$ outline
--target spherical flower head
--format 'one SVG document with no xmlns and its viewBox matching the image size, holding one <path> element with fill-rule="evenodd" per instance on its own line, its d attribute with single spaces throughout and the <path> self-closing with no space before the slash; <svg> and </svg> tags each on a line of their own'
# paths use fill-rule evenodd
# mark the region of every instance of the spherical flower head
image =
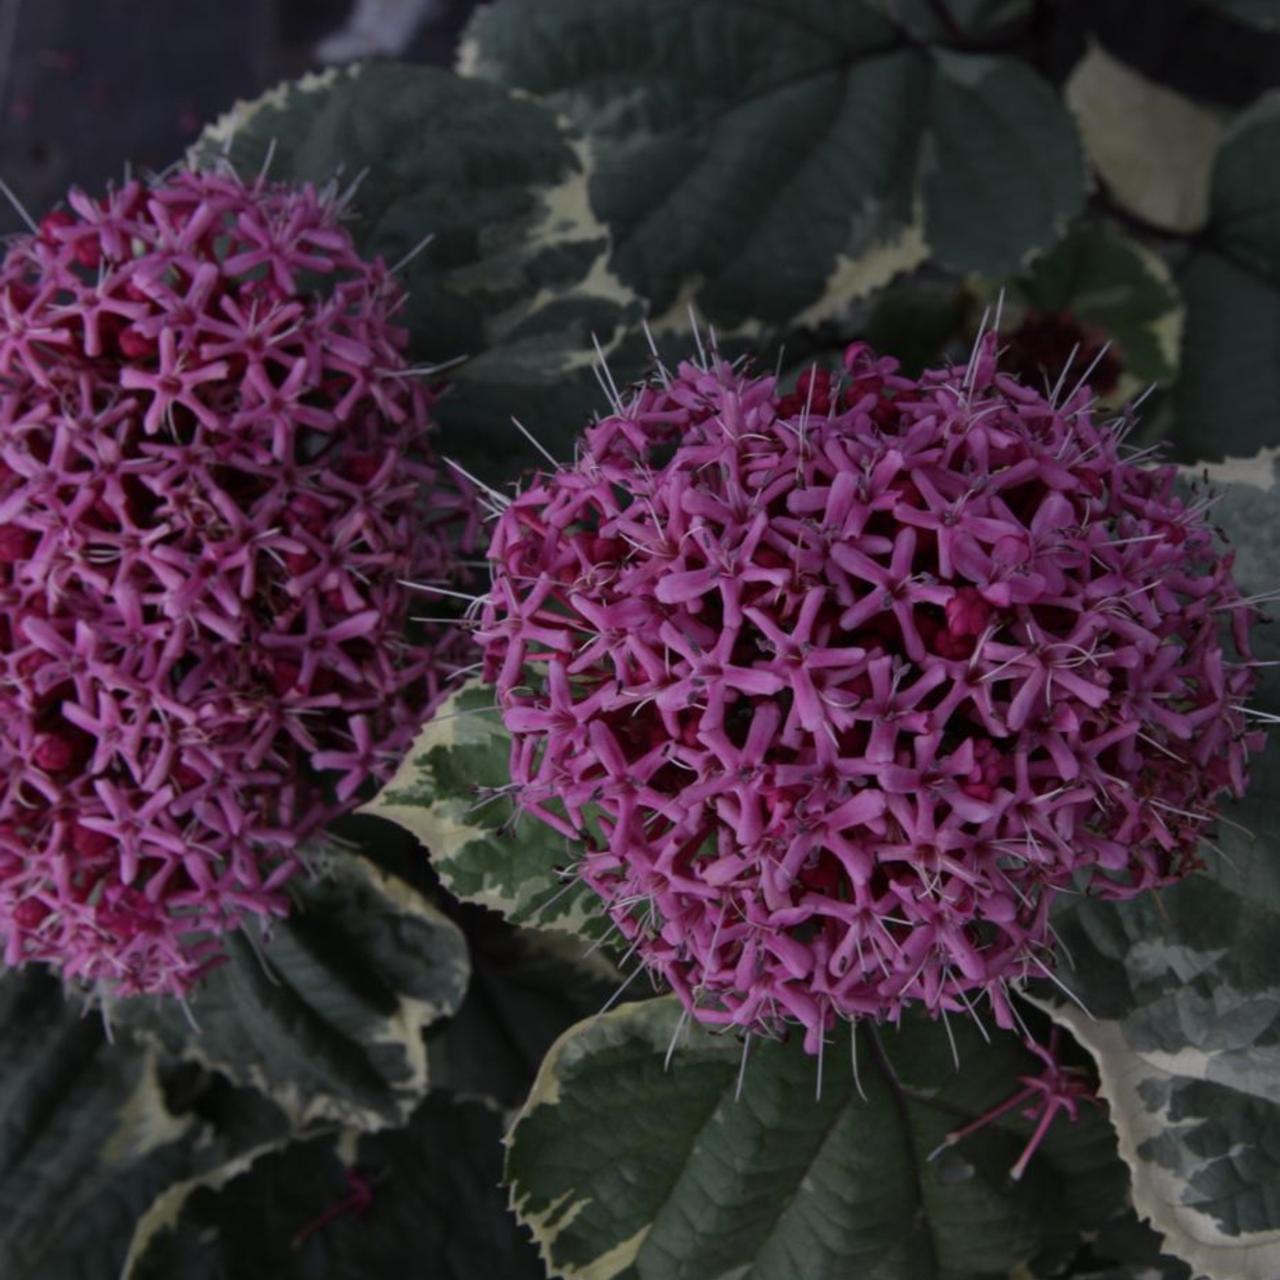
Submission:
<svg viewBox="0 0 1280 1280">
<path fill-rule="evenodd" d="M 1007 984 L 1052 973 L 1049 907 L 1066 888 L 1123 898 L 1188 874 L 1221 795 L 1244 788 L 1246 751 L 1257 746 L 1239 706 L 1254 684 L 1248 641 L 1249 612 L 1199 507 L 1179 497 L 1174 470 L 1125 461 L 1125 421 L 1095 422 L 1084 388 L 1059 405 L 997 371 L 990 337 L 967 365 L 908 378 L 861 346 L 850 349 L 841 379 L 815 370 L 791 394 L 724 362 L 688 363 L 636 390 L 585 434 L 576 463 L 535 479 L 503 511 L 489 551 L 494 577 L 480 638 L 513 742 L 511 764 L 522 807 L 582 844 L 576 871 L 599 894 L 619 932 L 701 1021 L 770 1034 L 800 1023 L 811 1053 L 837 1019 L 894 1019 L 907 1004 L 938 1014 L 990 1009 L 1008 1027 Z"/>
<path fill-rule="evenodd" d="M 183 991 L 218 957 L 221 935 L 250 917 L 283 914 L 301 843 L 393 765 L 438 692 L 455 640 L 407 628 L 408 579 L 446 580 L 475 520 L 469 497 L 439 481 L 426 444 L 430 399 L 404 358 L 405 334 L 394 322 L 405 295 L 381 262 L 361 259 L 328 194 L 223 175 L 184 173 L 147 185 L 134 181 L 98 200 L 77 191 L 30 236 L 14 241 L 0 266 L 0 934 L 8 966 L 39 960 L 118 993 Z"/>
</svg>

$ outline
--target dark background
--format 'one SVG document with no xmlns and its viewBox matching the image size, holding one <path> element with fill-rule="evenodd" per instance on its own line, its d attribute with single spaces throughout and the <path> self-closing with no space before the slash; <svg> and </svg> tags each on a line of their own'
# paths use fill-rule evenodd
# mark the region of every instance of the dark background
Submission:
<svg viewBox="0 0 1280 1280">
<path fill-rule="evenodd" d="M 99 191 L 109 179 L 120 179 L 127 161 L 140 169 L 160 169 L 179 159 L 204 125 L 242 98 L 253 98 L 280 80 L 358 56 L 394 56 L 442 65 L 451 63 L 458 35 L 477 0 L 0 0 L 0 176 L 36 219 L 56 204 L 71 184 Z M 22 220 L 6 201 L 0 200 L 0 234 L 20 229 Z"/>
</svg>

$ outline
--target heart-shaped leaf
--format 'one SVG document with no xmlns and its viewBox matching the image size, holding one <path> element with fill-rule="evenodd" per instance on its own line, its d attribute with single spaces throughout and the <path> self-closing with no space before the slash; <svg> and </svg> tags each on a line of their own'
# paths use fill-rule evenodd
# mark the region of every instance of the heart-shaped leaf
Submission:
<svg viewBox="0 0 1280 1280">
<path fill-rule="evenodd" d="M 457 1014 L 432 1028 L 428 1035 L 432 1087 L 488 1098 L 505 1107 L 517 1107 L 525 1100 L 542 1060 L 552 1043 L 570 1026 L 605 1006 L 623 981 L 619 973 L 598 949 L 589 954 L 586 942 L 555 931 L 516 930 L 489 912 L 463 905 L 458 914 L 470 943 L 473 972 L 466 999 Z"/>
<path fill-rule="evenodd" d="M 481 11 L 469 32 L 463 67 L 542 96 L 571 116 L 592 142 L 591 202 L 614 238 L 613 268 L 659 312 L 681 313 L 690 299 L 714 321 L 736 326 L 820 319 L 932 254 L 946 266 L 1001 275 L 1020 266 L 1031 251 L 1052 244 L 1082 204 L 1085 176 L 1074 128 L 1054 89 L 1020 60 L 923 45 L 913 20 L 921 6 L 874 5 L 863 0 L 760 0 L 691 5 L 685 0 L 505 0 Z M 989 4 L 965 4 L 979 27 Z"/>
<path fill-rule="evenodd" d="M 1036 1255 L 1053 1238 L 1108 1219 L 1124 1202 L 1125 1174 L 1103 1115 L 1087 1107 L 1078 1124 L 1056 1127 L 1018 1184 L 1008 1174 L 1031 1128 L 1021 1117 L 1002 1118 L 931 1161 L 947 1133 L 1004 1098 L 1034 1061 L 1008 1036 L 987 1045 L 970 1024 L 953 1027 L 961 1068 L 957 1072 L 943 1026 L 911 1016 L 897 1029 L 858 1028 L 856 1078 L 847 1028 L 827 1045 L 823 1075 L 798 1043 L 753 1043 L 740 1081 L 742 1042 L 686 1025 L 674 996 L 635 1004 L 573 1028 L 553 1048 L 509 1140 L 507 1171 L 516 1209 L 540 1243 L 552 1274 L 571 1280 L 721 1280 L 750 1276 L 754 1280 L 842 1280 L 853 1275 L 888 1280 L 951 1280 L 1007 1272 Z"/>
</svg>

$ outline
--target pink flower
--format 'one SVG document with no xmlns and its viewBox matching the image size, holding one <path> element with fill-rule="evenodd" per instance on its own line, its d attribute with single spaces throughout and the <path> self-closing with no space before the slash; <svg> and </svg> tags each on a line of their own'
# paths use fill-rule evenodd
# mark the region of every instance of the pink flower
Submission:
<svg viewBox="0 0 1280 1280">
<path fill-rule="evenodd" d="M 381 264 L 360 259 L 330 197 L 311 189 L 243 183 L 231 176 L 182 173 L 149 186 L 134 181 L 98 200 L 72 192 L 72 211 L 48 215 L 36 236 L 15 241 L 0 267 L 0 934 L 7 965 L 42 961 L 120 993 L 185 990 L 220 954 L 218 936 L 250 917 L 283 915 L 302 841 L 388 772 L 437 696 L 461 638 L 433 630 L 408 635 L 408 578 L 446 581 L 454 571 L 453 546 L 475 535 L 471 498 L 439 479 L 427 445 L 429 398 L 405 364 L 405 334 L 392 322 L 404 295 Z"/>
<path fill-rule="evenodd" d="M 1187 875 L 1224 792 L 1241 790 L 1251 748 L 1240 703 L 1254 685 L 1245 605 L 1201 512 L 1178 497 L 1173 470 L 1127 463 L 1119 424 L 1094 421 L 1085 389 L 1060 406 L 997 372 L 988 339 L 967 369 L 941 369 L 911 381 L 861 346 L 848 352 L 843 380 L 810 375 L 793 395 L 718 360 L 637 387 L 616 413 L 586 431 L 576 462 L 532 481 L 498 519 L 490 552 L 494 578 L 480 634 L 513 741 L 512 769 L 523 807 L 583 842 L 578 874 L 598 892 L 618 930 L 702 1021 L 770 1034 L 799 1022 L 812 1052 L 837 1018 L 894 1017 L 909 1003 L 939 1014 L 989 1004 L 1000 1025 L 1011 1025 L 1005 985 L 1050 971 L 1049 904 L 1069 886 L 1122 898 Z"/>
</svg>

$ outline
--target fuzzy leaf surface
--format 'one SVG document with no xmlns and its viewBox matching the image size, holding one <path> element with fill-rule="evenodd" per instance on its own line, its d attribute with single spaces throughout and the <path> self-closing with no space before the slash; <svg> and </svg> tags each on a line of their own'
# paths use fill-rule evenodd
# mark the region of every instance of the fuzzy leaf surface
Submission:
<svg viewBox="0 0 1280 1280">
<path fill-rule="evenodd" d="M 630 1005 L 571 1029 L 551 1051 L 511 1136 L 506 1170 L 517 1212 L 541 1243 L 552 1274 L 573 1280 L 841 1280 L 854 1274 L 872 1280 L 951 1280 L 1009 1272 L 1062 1233 L 1104 1221 L 1122 1206 L 1126 1178 L 1102 1113 L 1085 1114 L 1078 1125 L 1056 1127 L 1020 1184 L 1007 1178 L 1030 1129 L 1022 1118 L 1003 1119 L 929 1162 L 948 1132 L 1007 1096 L 1031 1061 L 1013 1038 L 986 1045 L 972 1026 L 953 1023 L 963 1070 L 956 1072 L 942 1026 L 908 1017 L 900 1030 L 858 1031 L 859 1074 L 866 1101 L 855 1090 L 848 1030 L 836 1035 L 826 1049 L 821 1097 L 815 1097 L 817 1064 L 798 1043 L 752 1043 L 740 1097 L 735 1099 L 741 1056 L 739 1040 L 685 1025 L 668 1072 L 663 1065 L 682 1018 L 679 1003 L 670 997 Z"/>
<path fill-rule="evenodd" d="M 535 1249 L 507 1211 L 499 1184 L 502 1123 L 499 1113 L 483 1105 L 432 1095 L 415 1111 L 405 1128 L 371 1135 L 345 1134 L 315 1138 L 267 1155 L 219 1189 L 199 1188 L 184 1202 L 175 1220 L 153 1235 L 124 1280 L 363 1280 L 399 1277 L 428 1280 L 543 1280 Z M 351 1205 L 337 1212 L 351 1194 L 347 1170 L 354 1169 L 372 1188 L 372 1202 L 363 1212 Z"/>
<path fill-rule="evenodd" d="M 494 909 L 516 924 L 553 928 L 584 936 L 598 936 L 607 928 L 598 900 L 585 884 L 563 880 L 559 872 L 574 865 L 577 852 L 566 838 L 532 817 L 517 815 L 511 795 L 494 790 L 509 787 L 510 736 L 496 712 L 493 689 L 477 681 L 468 684 L 444 703 L 419 735 L 394 777 L 364 811 L 389 819 L 413 833 L 429 851 L 433 865 L 446 885 L 458 898 Z"/>
<path fill-rule="evenodd" d="M 316 855 L 317 880 L 296 883 L 297 905 L 289 918 L 276 924 L 269 942 L 255 945 L 242 930 L 228 937 L 229 962 L 216 970 L 188 999 L 194 1027 L 172 1000 L 129 1000 L 113 1010 L 113 1017 L 141 1037 L 216 1070 L 275 1099 L 298 1125 L 323 1119 L 373 1129 L 405 1117 L 428 1087 L 423 1030 L 461 1005 L 470 973 L 466 942 L 458 928 L 415 890 L 352 853 L 331 850 Z"/>
<path fill-rule="evenodd" d="M 1057 239 L 1084 199 L 1084 170 L 1075 130 L 1056 92 L 1025 64 L 1012 58 L 960 53 L 920 41 L 918 4 L 895 18 L 896 7 L 852 0 L 549 0 L 533 5 L 507 0 L 481 11 L 472 26 L 464 58 L 465 68 L 543 96 L 570 115 L 592 142 L 591 204 L 614 234 L 613 268 L 660 313 L 682 312 L 687 300 L 723 326 L 820 318 L 932 255 L 954 269 L 1005 274 Z M 1017 7 L 967 4 L 979 26 L 982 13 Z"/>
<path fill-rule="evenodd" d="M 515 413 L 553 450 L 566 447 L 600 400 L 590 364 L 593 334 L 607 350 L 638 311 L 634 299 L 607 270 L 608 234 L 589 211 L 583 149 L 546 107 L 496 86 L 427 68 L 381 63 L 284 84 L 254 103 L 243 104 L 207 131 L 195 154 L 206 165 L 225 153 L 240 173 L 250 177 L 268 163 L 272 178 L 344 184 L 361 177 L 351 201 L 350 229 L 362 251 L 395 264 L 420 249 L 397 273 L 411 296 L 404 317 L 416 359 L 427 365 L 467 355 L 468 363 L 450 374 L 451 391 L 437 404 L 442 452 L 487 475 L 504 478 L 538 457 L 508 422 Z"/>
</svg>

